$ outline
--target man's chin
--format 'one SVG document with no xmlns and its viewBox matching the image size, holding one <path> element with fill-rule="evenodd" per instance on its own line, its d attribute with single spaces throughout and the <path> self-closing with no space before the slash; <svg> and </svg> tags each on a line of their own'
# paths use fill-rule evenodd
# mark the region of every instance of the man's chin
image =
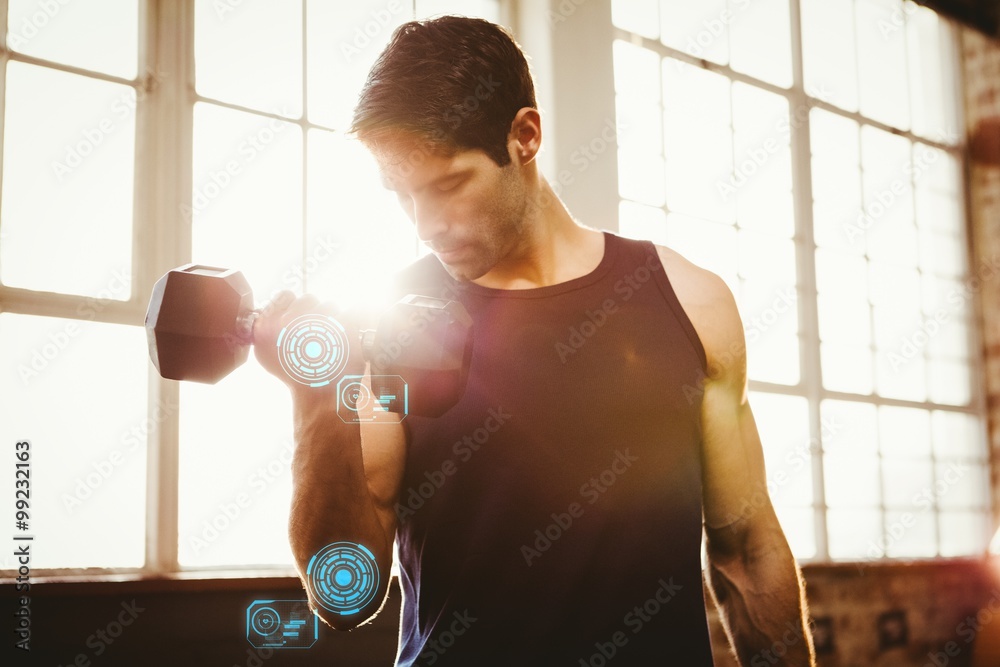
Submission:
<svg viewBox="0 0 1000 667">
<path fill-rule="evenodd" d="M 456 265 L 452 265 L 442 262 L 441 263 L 448 274 L 454 279 L 459 282 L 468 283 L 473 281 L 485 275 L 488 271 L 475 269 L 471 270 L 467 264 Z"/>
</svg>

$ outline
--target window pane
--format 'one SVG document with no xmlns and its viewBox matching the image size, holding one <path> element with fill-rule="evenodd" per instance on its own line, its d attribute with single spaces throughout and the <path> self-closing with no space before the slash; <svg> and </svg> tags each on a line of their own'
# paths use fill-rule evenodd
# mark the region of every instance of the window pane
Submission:
<svg viewBox="0 0 1000 667">
<path fill-rule="evenodd" d="M 882 527 L 881 512 L 875 509 L 865 510 L 846 510 L 830 509 L 827 513 L 827 522 L 830 556 L 835 559 L 843 559 L 862 560 L 880 554 Z"/>
<path fill-rule="evenodd" d="M 989 468 L 985 464 L 978 462 L 952 460 L 938 462 L 936 468 L 935 494 L 942 509 L 975 509 L 988 510 L 990 503 Z"/>
<path fill-rule="evenodd" d="M 736 275 L 738 264 L 738 251 L 737 230 L 732 226 L 671 213 L 667 217 L 667 235 L 668 245 L 694 263 L 715 273 L 726 280 L 734 294 L 739 293 Z"/>
<path fill-rule="evenodd" d="M 928 364 L 930 395 L 931 400 L 935 402 L 950 405 L 969 405 L 972 399 L 971 390 L 971 376 L 969 360 L 931 359 Z"/>
<path fill-rule="evenodd" d="M 876 414 L 875 405 L 828 400 L 821 403 L 821 419 L 825 427 L 821 434 L 824 457 L 823 463 L 827 505 L 831 507 L 878 507 L 880 503 L 880 490 Z"/>
<path fill-rule="evenodd" d="M 948 310 L 939 310 L 932 316 L 926 317 L 924 321 L 924 331 L 933 332 L 929 337 L 927 345 L 928 358 L 933 362 L 949 360 L 959 362 L 968 367 L 971 363 L 970 357 L 971 351 L 969 337 L 972 324 L 966 319 L 960 319 Z"/>
<path fill-rule="evenodd" d="M 654 39 L 658 37 L 659 18 L 658 11 L 658 0 L 612 0 L 611 6 L 613 24 L 622 29 Z"/>
<path fill-rule="evenodd" d="M 346 307 L 378 302 L 390 286 L 393 272 L 413 260 L 417 241 L 413 226 L 392 194 L 380 186 L 375 161 L 358 141 L 345 140 L 341 134 L 314 129 L 309 133 L 308 172 L 308 229 L 306 258 L 303 266 L 307 291 L 325 301 L 329 300 Z M 366 277 L 360 283 L 357 276 Z"/>
<path fill-rule="evenodd" d="M 801 0 L 803 61 L 806 92 L 814 96 L 820 96 L 830 103 L 849 111 L 858 111 L 857 75 L 854 22 L 854 0 Z"/>
<path fill-rule="evenodd" d="M 855 5 L 860 86 L 860 110 L 864 115 L 901 129 L 909 129 L 910 123 L 909 87 L 907 83 L 906 33 L 902 26 L 902 3 L 898 0 L 856 0 Z"/>
<path fill-rule="evenodd" d="M 614 40 L 613 45 L 613 58 L 615 89 L 618 93 L 629 97 L 658 103 L 660 99 L 660 92 L 656 84 L 659 76 L 660 62 L 659 56 L 651 50 L 642 48 L 621 40 Z"/>
<path fill-rule="evenodd" d="M 961 181 L 961 168 L 957 156 L 919 142 L 914 144 L 913 154 L 913 166 L 916 202 L 916 223 L 922 229 L 955 236 L 963 235 L 965 230 L 962 202 Z"/>
<path fill-rule="evenodd" d="M 807 559 L 816 557 L 815 522 L 815 511 L 811 508 L 806 509 L 782 506 L 776 506 L 775 511 L 794 557 L 798 559 Z"/>
<path fill-rule="evenodd" d="M 821 420 L 824 425 L 822 435 L 823 452 L 868 457 L 878 456 L 878 430 L 876 406 L 866 403 L 832 400 L 824 400 L 821 404 Z"/>
<path fill-rule="evenodd" d="M 916 267 L 918 260 L 917 232 L 914 225 L 913 192 L 910 174 L 911 164 L 911 145 L 909 140 L 869 126 L 862 126 L 861 131 L 861 154 L 863 185 L 864 223 L 868 255 L 873 259 L 900 265 Z"/>
<path fill-rule="evenodd" d="M 686 0 L 661 0 L 660 5 L 661 31 L 661 40 L 666 45 L 686 52 L 691 55 L 722 64 L 727 63 L 729 58 L 729 25 L 733 16 L 726 0 L 707 0 L 697 3 L 693 3 Z M 623 3 L 631 0 L 617 0 Z"/>
<path fill-rule="evenodd" d="M 242 270 L 259 301 L 265 301 L 275 289 L 301 289 L 301 279 L 293 270 L 302 263 L 302 141 L 300 128 L 295 125 L 199 102 L 194 110 L 194 136 L 193 211 L 182 211 L 179 220 L 192 220 L 193 262 Z"/>
<path fill-rule="evenodd" d="M 921 275 L 915 270 L 881 262 L 871 261 L 869 265 L 869 291 L 872 303 L 876 309 L 898 310 L 909 318 L 917 317 L 921 309 L 920 291 Z M 898 341 L 887 337 L 879 339 L 880 332 L 876 329 L 876 338 L 881 346 L 888 346 Z"/>
<path fill-rule="evenodd" d="M 875 508 L 881 506 L 879 458 L 867 456 L 857 457 L 837 452 L 824 454 L 824 474 L 827 505 L 832 508 Z"/>
<path fill-rule="evenodd" d="M 930 432 L 930 413 L 920 409 L 894 406 L 879 406 L 879 430 L 880 450 L 883 456 L 895 458 L 912 458 L 929 459 L 931 453 Z"/>
<path fill-rule="evenodd" d="M 733 69 L 782 87 L 789 87 L 791 83 L 791 68 L 789 6 L 788 0 L 756 0 L 730 3 L 730 10 L 733 15 L 730 27 L 731 47 L 732 51 L 731 62 Z"/>
<path fill-rule="evenodd" d="M 790 238 L 794 232 L 788 103 L 784 97 L 741 83 L 732 85 L 734 174 L 727 184 L 727 193 L 736 195 L 738 220 L 741 227 L 777 234 Z"/>
<path fill-rule="evenodd" d="M 845 297 L 834 293 L 818 295 L 819 332 L 821 341 L 862 346 L 869 346 L 871 339 L 871 308 L 867 302 Z"/>
<path fill-rule="evenodd" d="M 967 251 L 963 241 L 958 237 L 951 234 L 941 234 L 922 229 L 919 233 L 920 255 L 920 265 L 923 270 L 945 276 L 960 277 L 964 274 L 967 263 Z"/>
<path fill-rule="evenodd" d="M 436 16 L 442 14 L 459 14 L 472 17 L 481 17 L 495 23 L 499 22 L 500 18 L 499 0 L 415 0 L 415 11 L 418 19 Z M 409 10 L 409 3 L 402 1 L 398 2 L 404 12 Z"/>
<path fill-rule="evenodd" d="M 982 421 L 974 416 L 962 413 L 938 410 L 932 412 L 932 426 L 934 449 L 935 456 L 939 458 L 959 458 L 983 461 L 988 457 L 985 431 Z"/>
<path fill-rule="evenodd" d="M 883 457 L 882 463 L 883 497 L 886 508 L 909 509 L 929 503 L 928 499 L 933 497 L 934 488 L 933 465 L 929 458 L 920 460 Z"/>
<path fill-rule="evenodd" d="M 812 156 L 812 188 L 814 203 L 814 236 L 818 246 L 848 251 L 860 255 L 865 252 L 865 231 L 869 226 L 869 219 L 862 207 L 859 139 L 859 126 L 855 121 L 818 109 L 811 109 L 810 114 L 810 132 Z"/>
<path fill-rule="evenodd" d="M 894 558 L 932 557 L 936 555 L 936 538 L 937 516 L 927 507 L 887 512 L 885 517 L 886 525 L 884 540 L 886 556 Z"/>
<path fill-rule="evenodd" d="M 9 0 L 7 45 L 12 49 L 31 56 L 130 79 L 135 78 L 137 72 L 138 0 L 104 0 L 100 2 L 70 3 L 65 0 L 42 2 L 35 0 Z"/>
<path fill-rule="evenodd" d="M 667 241 L 666 216 L 662 209 L 643 205 L 627 201 L 621 201 L 619 208 L 619 223 L 620 233 L 624 236 L 637 239 L 646 239 L 660 245 L 669 245 Z"/>
<path fill-rule="evenodd" d="M 216 385 L 181 382 L 179 500 L 178 553 L 181 566 L 204 567 L 228 565 L 292 565 L 292 559 L 287 534 L 287 525 L 291 492 L 290 464 L 293 448 L 290 396 L 284 386 L 252 359 Z"/>
<path fill-rule="evenodd" d="M 864 258 L 842 253 L 826 250 L 821 248 L 816 251 L 817 288 L 820 294 L 828 293 L 865 302 L 868 298 L 867 275 L 867 263 Z"/>
<path fill-rule="evenodd" d="M 134 107 L 136 96 L 133 88 L 11 61 L 7 69 L 2 212 L 3 242 L 0 246 L 0 277 L 5 285 L 127 301 L 132 286 L 128 272 L 131 266 L 135 125 Z M 113 280 L 117 286 L 112 294 L 105 293 Z"/>
<path fill-rule="evenodd" d="M 867 346 L 830 343 L 822 343 L 820 348 L 823 384 L 826 388 L 835 391 L 851 392 L 864 395 L 872 392 L 874 386 L 871 349 Z"/>
<path fill-rule="evenodd" d="M 750 392 L 749 401 L 760 436 L 765 458 L 768 491 L 774 505 L 801 507 L 812 507 L 813 497 L 810 439 L 808 421 L 808 402 L 803 397 L 785 396 L 760 392 Z"/>
<path fill-rule="evenodd" d="M 909 70 L 914 133 L 951 144 L 957 143 L 959 86 L 957 80 L 955 33 L 952 26 L 938 16 L 934 11 L 911 2 L 905 2 Z"/>
<path fill-rule="evenodd" d="M 984 552 L 991 535 L 989 514 L 985 512 L 942 512 L 940 517 L 941 535 L 941 557 L 978 555 Z"/>
<path fill-rule="evenodd" d="M 301 3 L 267 0 L 251 3 L 231 4 L 205 0 L 197 0 L 195 7 L 195 63 L 197 92 L 202 96 L 258 110 L 294 117 L 302 115 L 302 28 Z"/>
<path fill-rule="evenodd" d="M 799 381 L 798 309 L 795 282 L 795 250 L 791 240 L 740 230 L 738 235 L 739 251 L 739 269 L 741 280 L 738 303 L 747 341 L 748 372 L 750 379 L 794 385 Z"/>
<path fill-rule="evenodd" d="M 31 440 L 31 500 L 29 534 L 44 535 L 44 546 L 35 555 L 31 565 L 41 568 L 93 567 L 141 567 L 144 563 L 146 451 L 147 436 L 170 411 L 170 405 L 153 415 L 147 415 L 147 371 L 149 367 L 145 333 L 143 328 L 75 320 L 0 313 L 0 354 L 3 367 L 13 371 L 0 376 L 0 394 L 4 397 L 0 436 L 7 443 L 26 438 Z M 8 498 L 14 498 L 13 474 L 4 475 L 0 487 Z M 17 568 L 11 550 L 5 550 L 0 568 Z"/>
<path fill-rule="evenodd" d="M 646 98 L 624 95 L 616 95 L 616 113 L 617 125 L 622 131 L 618 133 L 618 147 L 629 153 L 637 152 L 660 156 L 663 152 L 662 129 L 662 109 L 658 102 Z"/>
<path fill-rule="evenodd" d="M 731 84 L 724 76 L 666 58 L 663 68 L 664 127 L 667 188 L 667 205 L 670 210 L 707 219 L 730 222 L 735 219 L 736 199 L 728 185 L 733 175 L 733 147 L 730 92 Z"/>
<path fill-rule="evenodd" d="M 739 273 L 742 278 L 771 283 L 776 287 L 780 286 L 791 290 L 789 298 L 794 300 L 795 266 L 795 247 L 792 240 L 755 232 L 740 228 L 738 235 L 739 249 Z"/>
<path fill-rule="evenodd" d="M 653 206 L 664 206 L 664 161 L 662 157 L 643 152 L 624 149 L 619 149 L 618 154 L 619 182 L 619 193 L 621 197 Z"/>
<path fill-rule="evenodd" d="M 309 0 L 307 4 L 308 112 L 310 121 L 341 130 L 349 125 L 354 105 L 370 68 L 388 41 L 394 29 L 411 18 L 411 3 L 401 1 L 387 4 L 385 0 L 359 0 L 348 3 L 337 3 L 320 0 Z"/>
</svg>

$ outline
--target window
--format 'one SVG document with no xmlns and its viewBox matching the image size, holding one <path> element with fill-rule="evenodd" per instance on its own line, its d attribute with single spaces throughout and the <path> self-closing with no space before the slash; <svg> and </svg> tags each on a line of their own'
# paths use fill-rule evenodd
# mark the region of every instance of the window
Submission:
<svg viewBox="0 0 1000 667">
<path fill-rule="evenodd" d="M 867 561 L 890 557 L 958 556 L 983 553 L 988 539 L 990 502 L 983 405 L 974 371 L 977 352 L 972 315 L 977 270 L 966 255 L 955 28 L 925 7 L 894 0 L 720 0 L 699 4 L 668 0 L 613 0 L 615 84 L 619 125 L 620 228 L 624 234 L 668 245 L 725 279 L 737 299 L 745 327 L 752 406 L 764 445 L 771 495 L 795 555 L 801 559 Z"/>
<path fill-rule="evenodd" d="M 32 564 L 40 570 L 150 571 L 292 565 L 286 532 L 290 492 L 291 410 L 286 391 L 251 360 L 216 386 L 161 381 L 149 368 L 143 324 L 151 286 L 167 268 L 191 261 L 243 270 L 260 304 L 278 289 L 306 290 L 346 306 L 377 291 L 394 269 L 416 258 L 418 243 L 394 198 L 382 190 L 368 154 L 341 136 L 366 73 L 396 26 L 408 20 L 452 11 L 501 21 L 501 0 L 366 0 L 351 3 L 208 0 L 77 3 L 0 0 L 0 29 L 6 24 L 6 42 L 0 53 L 2 104 L 2 207 L 0 213 L 0 348 L 4 365 L 0 438 L 32 440 L 32 528 L 43 541 Z M 17 568 L 8 553 L 0 558 L 0 570 Z M 4 475 L 0 488 L 13 492 L 13 480 Z"/>
</svg>

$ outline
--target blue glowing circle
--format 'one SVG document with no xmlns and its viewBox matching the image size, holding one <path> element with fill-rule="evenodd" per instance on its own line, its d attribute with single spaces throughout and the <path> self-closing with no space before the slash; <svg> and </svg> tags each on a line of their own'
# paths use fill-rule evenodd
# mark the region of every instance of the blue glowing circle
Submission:
<svg viewBox="0 0 1000 667">
<path fill-rule="evenodd" d="M 277 338 L 278 356 L 283 370 L 294 380 L 300 383 L 315 387 L 327 385 L 334 378 L 338 377 L 346 368 L 349 352 L 349 346 L 347 336 L 343 326 L 332 317 L 320 315 L 304 315 L 294 320 L 281 330 Z"/>
<path fill-rule="evenodd" d="M 255 611 L 251 619 L 251 626 L 256 633 L 263 636 L 269 636 L 278 632 L 281 627 L 280 616 L 272 607 L 262 607 Z"/>
<path fill-rule="evenodd" d="M 312 557 L 307 567 L 307 577 L 317 602 L 329 611 L 345 616 L 356 613 L 373 599 L 379 584 L 379 574 L 378 567 L 372 552 L 363 545 L 347 542 L 338 542 L 326 546 Z"/>
</svg>

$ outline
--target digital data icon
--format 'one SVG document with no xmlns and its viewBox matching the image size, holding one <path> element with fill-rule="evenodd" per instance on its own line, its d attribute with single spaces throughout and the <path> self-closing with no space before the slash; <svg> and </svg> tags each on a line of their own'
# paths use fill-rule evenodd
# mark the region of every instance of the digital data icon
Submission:
<svg viewBox="0 0 1000 667">
<path fill-rule="evenodd" d="M 345 370 L 349 353 L 349 346 L 346 333 L 342 325 L 332 317 L 320 315 L 304 315 L 295 319 L 282 329 L 277 338 L 278 356 L 282 368 L 291 378 L 300 383 L 315 387 L 327 385 Z"/>
<path fill-rule="evenodd" d="M 310 611 L 308 600 L 256 600 L 246 609 L 247 639 L 253 647 L 274 649 L 287 648 L 309 648 L 316 642 L 318 635 L 318 618 Z"/>
<path fill-rule="evenodd" d="M 356 613 L 373 599 L 379 586 L 379 573 L 377 564 L 371 551 L 363 545 L 349 542 L 336 542 L 323 548 L 312 557 L 307 567 L 307 576 L 312 590 L 317 602 L 329 611 L 346 616 Z"/>
<path fill-rule="evenodd" d="M 347 423 L 365 422 L 398 423 L 408 413 L 408 386 L 399 375 L 372 375 L 370 378 L 371 390 L 363 382 L 363 375 L 347 375 L 342 377 L 337 386 L 338 406 L 338 414 Z"/>
</svg>

